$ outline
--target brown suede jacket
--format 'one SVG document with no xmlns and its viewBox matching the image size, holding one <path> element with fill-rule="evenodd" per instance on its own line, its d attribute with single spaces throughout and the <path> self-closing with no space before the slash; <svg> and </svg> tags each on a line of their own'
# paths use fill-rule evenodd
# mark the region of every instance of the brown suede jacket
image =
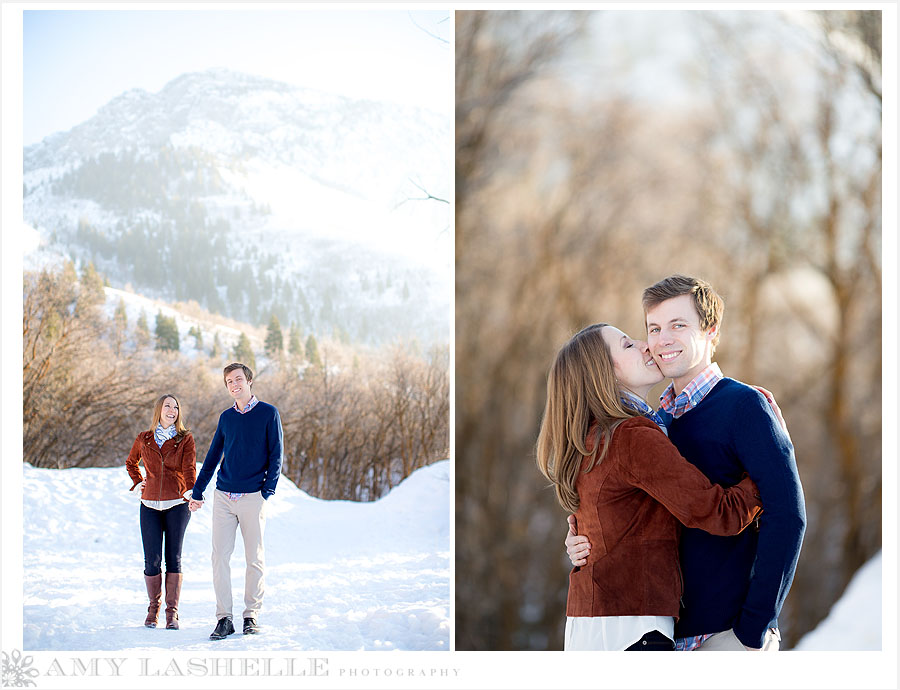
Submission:
<svg viewBox="0 0 900 690">
<path fill-rule="evenodd" d="M 727 489 L 710 482 L 702 472 L 683 458 L 656 424 L 641 416 L 621 422 L 614 432 L 609 450 L 601 464 L 578 476 L 576 483 L 580 506 L 576 513 L 578 532 L 589 537 L 591 551 L 586 564 L 570 571 L 566 616 L 577 617 L 651 615 L 678 617 L 683 585 L 679 559 L 680 524 L 725 536 L 737 534 L 752 523 L 761 510 L 757 487 L 748 476 L 735 486 Z"/>
<path fill-rule="evenodd" d="M 126 469 L 134 483 L 130 490 L 134 489 L 144 479 L 138 467 L 139 463 L 143 463 L 147 475 L 146 484 L 142 492 L 142 499 L 158 501 L 181 498 L 186 491 L 194 487 L 196 472 L 196 456 L 194 439 L 190 433 L 167 440 L 160 449 L 156 442 L 153 431 L 140 432 L 135 440 L 126 462 Z"/>
</svg>

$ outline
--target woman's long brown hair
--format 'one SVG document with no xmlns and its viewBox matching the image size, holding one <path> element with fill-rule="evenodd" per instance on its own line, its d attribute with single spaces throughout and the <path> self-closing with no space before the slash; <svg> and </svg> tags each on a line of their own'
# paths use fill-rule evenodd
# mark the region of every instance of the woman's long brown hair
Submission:
<svg viewBox="0 0 900 690">
<path fill-rule="evenodd" d="M 180 401 L 173 394 L 164 394 L 155 403 L 152 422 L 150 428 L 151 431 L 155 431 L 157 424 L 161 422 L 161 414 L 164 401 L 168 398 L 174 399 L 178 408 L 178 414 L 174 423 L 176 430 L 176 435 L 179 437 L 186 435 L 190 430 L 184 424 Z"/>
<path fill-rule="evenodd" d="M 540 470 L 554 485 L 560 505 L 573 514 L 580 506 L 575 484 L 585 456 L 591 456 L 583 470 L 587 472 L 604 460 L 614 429 L 624 420 L 640 414 L 623 405 L 609 348 L 602 335 L 602 329 L 610 324 L 599 323 L 584 328 L 572 337 L 558 352 L 548 374 L 546 405 L 536 446 L 536 461 Z M 592 433 L 589 445 L 588 436 L 592 424 L 596 424 L 596 433 Z"/>
</svg>

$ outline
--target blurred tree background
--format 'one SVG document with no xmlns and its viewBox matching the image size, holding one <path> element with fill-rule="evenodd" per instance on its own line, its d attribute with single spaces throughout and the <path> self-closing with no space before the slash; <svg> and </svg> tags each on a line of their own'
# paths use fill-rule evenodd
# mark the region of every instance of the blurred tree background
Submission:
<svg viewBox="0 0 900 690">
<path fill-rule="evenodd" d="M 640 300 L 642 288 L 676 271 L 710 280 L 727 302 L 722 340 L 716 358 L 726 375 L 773 390 L 790 427 L 806 498 L 809 524 L 793 586 L 780 618 L 784 648 L 789 648 L 826 616 L 855 571 L 881 547 L 881 12 L 831 9 L 827 11 L 682 11 L 678 12 L 456 11 L 456 572 L 456 649 L 562 649 L 568 562 L 564 550 L 565 516 L 534 464 L 534 447 L 546 392 L 546 374 L 555 351 L 580 327 L 598 321 L 612 322 L 633 336 L 645 337 Z"/>
</svg>

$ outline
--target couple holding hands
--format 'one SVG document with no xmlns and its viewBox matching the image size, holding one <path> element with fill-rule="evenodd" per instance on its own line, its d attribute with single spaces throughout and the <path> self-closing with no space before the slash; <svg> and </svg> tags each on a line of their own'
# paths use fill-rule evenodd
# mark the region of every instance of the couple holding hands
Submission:
<svg viewBox="0 0 900 690">
<path fill-rule="evenodd" d="M 283 435 L 279 411 L 274 406 L 258 400 L 252 392 L 253 371 L 242 363 L 231 363 L 223 369 L 224 383 L 234 403 L 219 416 L 217 427 L 199 474 L 196 470 L 195 440 L 186 426 L 177 397 L 167 394 L 156 400 L 150 429 L 137 435 L 125 464 L 134 485 L 141 488 L 140 525 L 144 555 L 144 576 L 149 603 L 145 627 L 156 628 L 165 585 L 166 629 L 179 629 L 178 608 L 183 578 L 181 560 L 185 532 L 192 513 L 204 506 L 204 492 L 218 466 L 212 511 L 212 562 L 217 624 L 209 639 L 223 639 L 236 631 L 233 624 L 230 559 L 233 552 L 237 527 L 241 529 L 246 559 L 243 634 L 260 633 L 257 619 L 264 595 L 264 533 L 266 500 L 274 494 L 283 461 Z M 165 578 L 161 569 L 165 561 Z"/>
</svg>

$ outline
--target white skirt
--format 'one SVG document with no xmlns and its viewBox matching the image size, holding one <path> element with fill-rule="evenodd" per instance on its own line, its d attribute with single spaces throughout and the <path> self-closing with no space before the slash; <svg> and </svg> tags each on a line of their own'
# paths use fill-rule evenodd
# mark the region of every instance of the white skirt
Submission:
<svg viewBox="0 0 900 690">
<path fill-rule="evenodd" d="M 674 641 L 674 618 L 663 616 L 605 616 L 601 617 L 567 617 L 565 632 L 564 651 L 622 651 L 642 638 L 646 633 L 656 630 Z"/>
</svg>

